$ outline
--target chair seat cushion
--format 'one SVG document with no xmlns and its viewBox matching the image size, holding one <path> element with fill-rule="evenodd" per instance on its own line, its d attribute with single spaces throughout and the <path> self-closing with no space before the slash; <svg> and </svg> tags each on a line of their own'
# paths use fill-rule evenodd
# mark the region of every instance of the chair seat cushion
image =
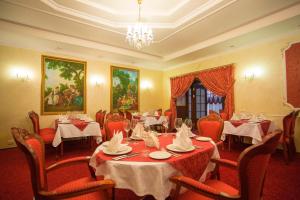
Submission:
<svg viewBox="0 0 300 200">
<path fill-rule="evenodd" d="M 52 128 L 42 128 L 44 129 L 40 129 L 40 135 L 46 145 L 47 144 L 52 143 L 53 140 L 55 135 L 55 130 Z"/>
<path fill-rule="evenodd" d="M 239 193 L 239 191 L 231 186 L 221 181 L 217 180 L 208 180 L 203 184 L 205 184 L 221 192 L 226 193 L 229 195 L 238 195 Z M 188 191 L 184 193 L 179 196 L 179 200 L 212 200 L 212 198 L 207 197 L 198 193 L 188 190 Z"/>
<path fill-rule="evenodd" d="M 82 186 L 84 189 L 84 184 L 85 186 L 88 182 L 95 181 L 94 179 L 87 177 L 83 178 L 81 178 L 67 183 L 55 189 L 54 191 L 59 192 L 66 192 L 70 190 L 72 190 L 72 188 L 77 188 Z M 95 192 L 86 194 L 80 196 L 69 198 L 67 199 L 70 200 L 103 200 L 108 199 L 107 196 L 108 196 L 107 192 L 103 191 L 104 190 L 99 190 L 99 192 Z"/>
</svg>

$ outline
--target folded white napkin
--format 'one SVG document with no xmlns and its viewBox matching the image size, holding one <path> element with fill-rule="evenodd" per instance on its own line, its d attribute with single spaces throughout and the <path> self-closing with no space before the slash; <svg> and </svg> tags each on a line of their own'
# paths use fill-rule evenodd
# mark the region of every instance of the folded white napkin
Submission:
<svg viewBox="0 0 300 200">
<path fill-rule="evenodd" d="M 181 150 L 188 150 L 192 145 L 192 141 L 189 137 L 189 129 L 184 123 L 181 127 L 181 129 L 176 133 L 176 137 L 177 138 L 173 139 L 173 145 L 177 148 Z"/>
<path fill-rule="evenodd" d="M 125 145 L 121 144 L 121 143 L 123 139 L 123 134 L 120 130 L 120 132 L 114 133 L 113 137 L 111 139 L 107 145 L 106 149 L 112 153 L 114 153 L 125 150 L 126 149 Z"/>
<path fill-rule="evenodd" d="M 259 122 L 260 120 L 254 115 L 248 120 L 251 122 Z"/>
<path fill-rule="evenodd" d="M 240 120 L 240 117 L 235 113 L 234 112 L 231 118 L 231 120 Z"/>
<path fill-rule="evenodd" d="M 143 124 L 139 123 L 138 122 L 132 132 L 132 137 L 136 137 L 141 138 L 143 134 L 144 130 L 144 128 Z"/>
<path fill-rule="evenodd" d="M 141 115 L 145 117 L 149 115 L 149 113 L 147 112 L 145 112 Z"/>
<path fill-rule="evenodd" d="M 262 113 L 258 115 L 257 118 L 259 121 L 263 121 L 266 120 L 266 116 Z"/>
<path fill-rule="evenodd" d="M 156 110 L 154 113 L 154 116 L 159 116 L 158 112 Z"/>
<path fill-rule="evenodd" d="M 146 146 L 153 147 L 157 147 L 155 148 L 159 149 L 160 145 L 158 137 L 154 133 L 150 132 L 147 137 L 144 138 L 144 139 Z"/>
</svg>

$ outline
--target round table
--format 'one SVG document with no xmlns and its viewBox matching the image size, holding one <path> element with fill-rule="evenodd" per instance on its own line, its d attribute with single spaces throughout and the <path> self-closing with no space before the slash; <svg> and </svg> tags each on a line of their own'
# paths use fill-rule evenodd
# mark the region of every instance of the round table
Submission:
<svg viewBox="0 0 300 200">
<path fill-rule="evenodd" d="M 112 160 L 113 156 L 107 155 L 102 152 L 103 145 L 100 145 L 95 151 L 91 159 L 90 164 L 95 170 L 96 176 L 104 175 L 104 179 L 113 179 L 116 183 L 116 188 L 127 189 L 132 190 L 137 196 L 152 195 L 159 200 L 163 200 L 168 197 L 173 186 L 169 179 L 171 176 L 178 175 L 185 175 L 201 181 L 204 181 L 206 174 L 214 169 L 214 163 L 209 162 L 210 158 L 219 158 L 219 153 L 216 146 L 213 142 L 203 142 L 192 139 L 193 144 L 196 145 L 196 149 L 190 152 L 178 153 L 181 156 L 177 157 L 171 156 L 170 158 L 163 160 L 159 160 L 153 159 L 146 155 L 145 154 L 145 150 L 152 152 L 158 150 L 155 148 L 146 147 L 144 141 L 140 141 L 130 142 L 130 146 L 133 148 L 132 153 L 139 152 L 141 153 L 137 156 L 128 158 L 117 161 Z M 159 136 L 160 146 L 161 148 L 165 149 L 168 144 L 171 144 L 175 134 L 169 134 L 166 136 Z"/>
</svg>

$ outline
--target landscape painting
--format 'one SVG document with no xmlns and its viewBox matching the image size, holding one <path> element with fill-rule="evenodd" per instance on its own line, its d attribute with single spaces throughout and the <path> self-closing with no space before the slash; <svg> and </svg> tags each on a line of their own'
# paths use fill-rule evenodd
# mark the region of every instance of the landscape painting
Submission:
<svg viewBox="0 0 300 200">
<path fill-rule="evenodd" d="M 111 111 L 116 112 L 120 110 L 121 111 L 139 111 L 139 71 L 135 69 L 131 69 L 112 66 L 111 67 Z"/>
<path fill-rule="evenodd" d="M 86 62 L 61 58 L 46 56 L 42 56 L 42 77 L 41 100 L 41 114 L 45 115 L 58 114 L 62 114 L 73 111 L 85 113 L 86 111 Z"/>
</svg>

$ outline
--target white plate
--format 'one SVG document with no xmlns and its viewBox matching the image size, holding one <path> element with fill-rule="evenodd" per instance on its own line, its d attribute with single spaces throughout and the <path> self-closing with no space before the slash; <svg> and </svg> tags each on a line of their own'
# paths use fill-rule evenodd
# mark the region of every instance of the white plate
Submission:
<svg viewBox="0 0 300 200">
<path fill-rule="evenodd" d="M 135 140 L 144 140 L 140 137 L 134 136 L 131 136 L 130 139 Z"/>
<path fill-rule="evenodd" d="M 166 146 L 167 149 L 175 152 L 187 152 L 192 151 L 196 148 L 193 146 L 192 146 L 188 149 L 186 150 L 180 149 L 173 145 L 174 144 L 170 144 Z"/>
<path fill-rule="evenodd" d="M 171 155 L 171 154 L 165 151 L 154 151 L 156 152 L 152 152 L 149 154 L 149 158 L 150 157 L 154 159 L 166 159 L 170 157 Z"/>
<path fill-rule="evenodd" d="M 128 146 L 123 146 L 121 151 L 114 152 L 110 152 L 110 151 L 106 149 L 108 148 L 104 148 L 103 150 L 103 154 L 104 153 L 108 155 L 119 155 L 126 154 L 132 151 L 132 147 Z"/>
<path fill-rule="evenodd" d="M 207 141 L 211 141 L 211 138 L 207 137 L 203 137 L 201 136 L 194 139 L 196 139 L 197 140 L 207 142 Z"/>
</svg>

